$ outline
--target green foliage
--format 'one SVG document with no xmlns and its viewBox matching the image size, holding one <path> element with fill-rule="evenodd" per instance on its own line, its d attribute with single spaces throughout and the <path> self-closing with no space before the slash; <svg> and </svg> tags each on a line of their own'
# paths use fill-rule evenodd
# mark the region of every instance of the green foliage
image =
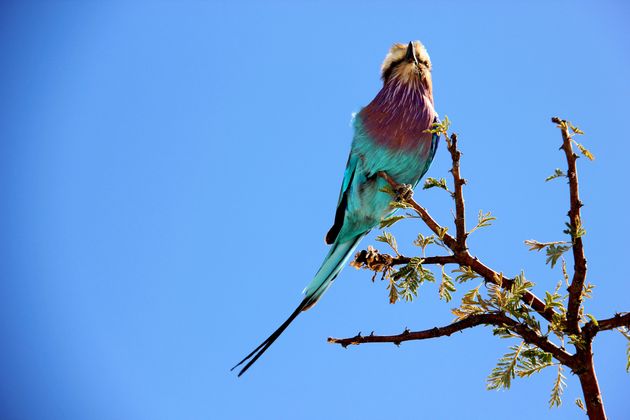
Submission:
<svg viewBox="0 0 630 420">
<path fill-rule="evenodd" d="M 424 132 L 430 133 L 447 136 L 447 133 L 450 127 L 451 123 L 448 117 L 448 116 L 445 115 L 443 120 L 441 122 L 433 124 L 430 129 L 425 130 Z"/>
<path fill-rule="evenodd" d="M 576 145 L 582 154 L 588 159 L 592 161 L 595 159 L 594 155 L 587 149 L 581 144 L 573 140 Z"/>
<path fill-rule="evenodd" d="M 487 379 L 487 389 L 492 390 L 505 389 L 509 389 L 512 381 L 517 376 L 521 378 L 528 377 L 539 372 L 548 367 L 554 365 L 553 358 L 551 354 L 523 341 L 517 346 L 510 346 L 510 351 L 501 357 Z M 561 364 L 558 364 L 558 373 L 553 385 L 549 402 L 550 407 L 561 405 L 561 397 L 566 386 L 565 377 L 563 374 L 563 368 Z M 505 337 L 512 337 L 515 336 L 511 333 Z M 498 335 L 504 335 L 501 330 Z"/>
<path fill-rule="evenodd" d="M 389 206 L 395 209 L 412 209 L 413 207 L 411 204 L 405 201 L 392 201 Z"/>
<path fill-rule="evenodd" d="M 562 241 L 550 242 L 546 242 L 542 243 L 535 240 L 525 240 L 524 243 L 529 247 L 529 251 L 540 251 L 552 245 L 567 244 L 569 244 L 569 242 Z"/>
<path fill-rule="evenodd" d="M 459 268 L 452 270 L 452 273 L 460 273 L 460 274 L 456 276 L 456 281 L 460 283 L 465 283 L 466 281 L 474 279 L 480 277 L 480 276 L 473 271 L 470 267 L 466 266 L 460 266 Z"/>
<path fill-rule="evenodd" d="M 456 317 L 458 321 L 475 314 L 487 312 L 489 308 L 488 302 L 482 297 L 480 291 L 481 283 L 475 288 L 470 290 L 463 295 L 460 306 L 451 310 L 451 311 Z"/>
<path fill-rule="evenodd" d="M 572 335 L 568 335 L 569 341 L 569 343 L 576 347 L 576 348 L 584 350 L 586 345 L 586 344 L 582 336 L 578 335 L 570 334 Z"/>
<path fill-rule="evenodd" d="M 546 249 L 546 264 L 551 264 L 551 268 L 555 268 L 554 267 L 560 257 L 567 251 L 571 249 L 571 245 L 561 245 L 553 243 L 548 245 Z"/>
<path fill-rule="evenodd" d="M 528 246 L 530 251 L 540 251 L 546 248 L 546 257 L 547 255 L 546 264 L 551 263 L 551 268 L 554 267 L 558 260 L 567 250 L 571 249 L 572 245 L 570 243 L 562 241 L 550 242 L 543 243 L 535 240 L 524 240 L 525 244 Z"/>
<path fill-rule="evenodd" d="M 562 255 L 570 249 L 572 245 L 568 242 L 564 242 L 560 241 L 556 242 L 539 242 L 533 239 L 529 239 L 524 242 L 529 248 L 530 251 L 541 251 L 544 249 L 546 250 L 547 258 L 545 264 L 551 263 L 551 268 L 553 268 L 556 264 Z"/>
<path fill-rule="evenodd" d="M 497 390 L 502 388 L 509 389 L 511 385 L 511 380 L 515 378 L 516 373 L 515 371 L 521 351 L 525 345 L 524 341 L 518 346 L 511 346 L 510 348 L 511 352 L 507 353 L 499 359 L 496 366 L 487 378 L 487 389 L 492 390 Z"/>
<path fill-rule="evenodd" d="M 505 389 L 509 389 L 511 385 L 511 381 L 517 376 L 521 378 L 528 377 L 541 371 L 546 368 L 555 364 L 552 355 L 532 345 L 527 344 L 523 341 L 517 346 L 510 346 L 510 351 L 501 357 L 487 379 L 487 389 L 492 390 Z M 560 405 L 563 391 L 566 386 L 565 377 L 562 373 L 563 369 L 561 364 L 558 364 L 558 374 L 552 388 L 551 397 L 549 402 L 551 407 Z M 510 333 L 509 337 L 514 336 Z"/>
<path fill-rule="evenodd" d="M 587 313 L 585 316 L 596 326 L 598 326 L 599 325 L 597 319 L 591 314 Z"/>
<path fill-rule="evenodd" d="M 390 277 L 389 279 L 389 283 L 387 288 L 389 292 L 388 297 L 389 295 L 389 302 L 390 304 L 394 304 L 398 301 L 399 297 L 398 289 L 395 280 L 394 280 Z"/>
<path fill-rule="evenodd" d="M 545 304 L 545 310 L 551 308 L 555 310 L 564 311 L 564 299 L 556 290 L 553 294 L 546 291 L 544 300 Z"/>
<path fill-rule="evenodd" d="M 528 346 L 527 349 L 521 352 L 516 369 L 516 374 L 521 378 L 530 376 L 535 373 L 539 372 L 545 368 L 554 364 L 553 361 L 552 354 L 544 351 L 536 347 Z"/>
<path fill-rule="evenodd" d="M 385 228 L 390 227 L 399 221 L 406 218 L 406 216 L 402 215 L 396 215 L 388 218 L 382 219 L 380 222 L 380 227 L 381 229 Z"/>
<path fill-rule="evenodd" d="M 434 178 L 430 177 L 428 177 L 425 181 L 423 188 L 424 190 L 436 187 L 440 188 L 446 191 L 450 192 L 447 185 L 446 181 L 443 177 L 438 180 Z"/>
<path fill-rule="evenodd" d="M 553 174 L 549 176 L 545 179 L 545 182 L 561 177 L 567 177 L 566 173 L 564 173 L 561 169 L 557 168 L 556 168 Z"/>
<path fill-rule="evenodd" d="M 559 281 L 554 289 L 553 293 L 545 292 L 545 296 L 544 300 L 545 304 L 545 310 L 551 308 L 556 312 L 552 315 L 552 319 L 549 325 L 547 334 L 552 331 L 560 338 L 564 338 L 564 329 L 566 322 L 566 312 L 565 303 L 568 295 L 560 295 L 559 291 L 562 285 L 562 281 Z M 563 268 L 565 267 L 564 260 L 563 261 Z"/>
<path fill-rule="evenodd" d="M 590 299 L 592 296 L 592 292 L 595 287 L 593 284 L 586 282 L 583 287 L 583 289 L 581 293 L 581 299 Z"/>
<path fill-rule="evenodd" d="M 426 281 L 434 282 L 435 280 L 433 273 L 422 266 L 422 258 L 412 258 L 408 264 L 397 270 L 392 270 L 387 273 L 389 281 L 388 289 L 389 291 L 389 301 L 393 304 L 402 299 L 406 301 L 412 301 L 417 295 L 419 286 Z"/>
<path fill-rule="evenodd" d="M 573 137 L 575 135 L 582 135 L 585 133 L 576 126 L 575 126 L 569 121 L 560 123 L 559 127 L 566 128 L 570 129 L 572 133 L 570 139 L 578 148 L 585 157 L 591 161 L 595 159 L 592 153 L 581 144 L 576 141 Z"/>
<path fill-rule="evenodd" d="M 575 403 L 581 410 L 586 411 L 584 405 L 584 404 L 580 398 L 577 398 L 575 401 Z"/>
<path fill-rule="evenodd" d="M 573 125 L 570 121 L 567 121 L 569 127 L 572 132 L 577 135 L 583 135 L 584 133 L 583 131 L 578 128 L 578 127 Z"/>
<path fill-rule="evenodd" d="M 446 227 L 441 227 L 443 228 L 439 228 L 438 235 L 439 240 L 442 241 L 444 240 L 444 237 L 448 230 L 448 228 Z"/>
<path fill-rule="evenodd" d="M 441 282 L 439 288 L 439 298 L 448 302 L 452 299 L 451 293 L 456 291 L 456 288 L 453 282 L 451 277 L 445 272 L 444 266 L 442 266 L 441 278 Z"/>
<path fill-rule="evenodd" d="M 387 243 L 398 256 L 400 255 L 398 251 L 398 246 L 395 237 L 390 233 L 386 231 L 383 231 L 382 234 L 375 238 L 376 241 Z"/>
<path fill-rule="evenodd" d="M 556 379 L 552 388 L 551 395 L 549 402 L 549 407 L 552 408 L 555 406 L 558 407 L 562 404 L 561 397 L 566 387 L 565 377 L 562 372 L 563 372 L 563 366 L 560 364 L 558 364 L 558 370 Z"/>
<path fill-rule="evenodd" d="M 496 217 L 492 216 L 490 212 L 488 212 L 484 214 L 482 210 L 479 210 L 478 217 L 478 222 L 476 226 L 472 228 L 469 232 L 469 234 L 480 228 L 490 226 L 492 221 L 496 220 Z"/>
<path fill-rule="evenodd" d="M 532 314 L 526 305 L 521 302 L 523 295 L 535 284 L 525 279 L 524 272 L 513 278 L 512 287 L 508 290 L 502 289 L 499 285 L 493 284 L 488 285 L 490 300 L 489 298 L 488 306 L 499 311 L 506 312 L 519 320 L 523 322 L 536 331 L 540 331 L 540 323 Z"/>
<path fill-rule="evenodd" d="M 578 219 L 578 223 L 574 228 L 570 223 L 566 222 L 565 224 L 567 227 L 567 229 L 563 230 L 563 233 L 570 235 L 573 241 L 585 235 L 586 234 L 586 230 L 582 227 L 581 223 Z"/>
<path fill-rule="evenodd" d="M 435 243 L 435 236 L 433 235 L 426 236 L 426 237 L 420 233 L 419 233 L 416 240 L 412 241 L 414 245 L 419 247 L 422 249 L 423 255 L 425 252 L 427 247 L 431 244 Z"/>
</svg>

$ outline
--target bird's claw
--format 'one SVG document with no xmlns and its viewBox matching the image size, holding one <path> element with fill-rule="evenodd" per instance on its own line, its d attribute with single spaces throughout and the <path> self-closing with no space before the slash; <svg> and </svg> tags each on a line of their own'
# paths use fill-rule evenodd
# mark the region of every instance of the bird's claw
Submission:
<svg viewBox="0 0 630 420">
<path fill-rule="evenodd" d="M 408 202 L 413 196 L 413 192 L 412 185 L 410 184 L 399 184 L 396 188 L 395 190 L 396 194 L 396 200 L 399 202 Z"/>
</svg>

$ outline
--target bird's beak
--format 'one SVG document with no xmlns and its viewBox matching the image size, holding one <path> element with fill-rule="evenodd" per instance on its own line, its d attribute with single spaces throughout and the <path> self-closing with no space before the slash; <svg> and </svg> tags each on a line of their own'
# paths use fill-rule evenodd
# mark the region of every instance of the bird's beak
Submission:
<svg viewBox="0 0 630 420">
<path fill-rule="evenodd" d="M 409 42 L 408 47 L 406 51 L 406 60 L 409 62 L 413 62 L 417 64 L 418 64 L 418 61 L 415 55 L 415 52 L 413 42 Z"/>
</svg>

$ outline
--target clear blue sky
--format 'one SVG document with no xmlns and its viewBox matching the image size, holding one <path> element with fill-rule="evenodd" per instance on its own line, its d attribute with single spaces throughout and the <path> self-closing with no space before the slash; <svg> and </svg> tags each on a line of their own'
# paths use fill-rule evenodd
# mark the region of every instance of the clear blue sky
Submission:
<svg viewBox="0 0 630 420">
<path fill-rule="evenodd" d="M 580 159 L 589 279 L 598 286 L 586 310 L 601 318 L 630 308 L 627 175 L 630 8 L 623 2 L 397 2 L 166 2 L 61 2 L 3 4 L 0 20 L 0 193 L 0 248 L 1 418 L 15 420 L 64 419 L 383 419 L 534 418 L 573 419 L 582 416 L 572 402 L 582 393 L 570 374 L 562 409 L 546 408 L 554 370 L 529 380 L 516 380 L 510 392 L 486 392 L 484 379 L 509 344 L 481 328 L 439 340 L 344 349 L 326 343 L 326 338 L 365 332 L 392 333 L 447 324 L 461 292 L 450 305 L 437 300 L 437 285 L 426 285 L 415 303 L 389 305 L 384 283 L 370 283 L 370 273 L 347 268 L 318 306 L 301 317 L 246 376 L 238 380 L 228 369 L 277 326 L 293 309 L 325 253 L 324 234 L 330 226 L 351 139 L 350 115 L 372 99 L 380 87 L 379 66 L 391 43 L 420 39 L 432 54 L 436 109 L 451 118 L 460 136 L 469 215 L 488 209 L 499 218 L 493 227 L 472 235 L 472 251 L 507 276 L 523 270 L 541 295 L 561 278 L 544 265 L 544 255 L 528 253 L 523 239 L 561 240 L 568 200 L 564 182 L 543 183 L 544 178 L 563 164 L 558 130 L 548 121 L 554 115 L 570 119 L 587 133 L 582 140 L 597 157 L 593 163 Z M 619 333 L 602 334 L 595 343 L 596 365 L 610 419 L 622 419 L 630 415 L 630 376 L 624 372 L 625 341 Z M 450 201 L 446 195 L 432 189 L 415 194 L 440 222 L 451 225 Z M 411 240 L 424 227 L 406 220 L 393 229 L 406 253 L 414 252 Z M 442 144 L 428 175 L 446 178 L 449 162 Z M 372 233 L 362 245 L 375 244 Z"/>
</svg>

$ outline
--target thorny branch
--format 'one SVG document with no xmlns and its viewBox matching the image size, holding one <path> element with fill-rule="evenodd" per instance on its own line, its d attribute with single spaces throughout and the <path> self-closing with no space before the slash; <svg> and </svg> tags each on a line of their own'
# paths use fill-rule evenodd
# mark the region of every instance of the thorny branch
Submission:
<svg viewBox="0 0 630 420">
<path fill-rule="evenodd" d="M 585 324 L 583 328 L 583 333 L 584 337 L 590 340 L 599 332 L 623 327 L 630 328 L 630 313 L 619 314 L 619 313 L 611 318 L 600 320 L 595 321 L 591 321 Z"/>
<path fill-rule="evenodd" d="M 579 193 L 578 177 L 576 165 L 577 155 L 573 152 L 571 135 L 566 121 L 562 120 L 557 117 L 553 117 L 552 122 L 556 123 L 561 130 L 563 141 L 561 148 L 565 153 L 568 166 L 567 176 L 569 181 L 570 199 L 570 209 L 568 213 L 570 221 L 570 230 L 573 240 L 574 274 L 570 285 L 568 289 L 569 295 L 569 299 L 567 311 L 567 331 L 574 334 L 580 332 L 579 322 L 579 311 L 582 301 L 582 292 L 586 276 L 587 269 L 581 234 L 579 233 L 582 228 L 580 209 L 583 205 L 580 200 Z"/>
<path fill-rule="evenodd" d="M 465 220 L 463 194 L 462 187 L 466 181 L 460 177 L 459 160 L 461 153 L 457 148 L 457 137 L 453 133 L 448 145 L 453 161 L 453 165 L 451 170 L 455 186 L 454 198 L 456 205 L 456 230 L 457 238 L 453 238 L 450 234 L 446 233 L 446 229 L 436 222 L 430 215 L 427 210 L 411 198 L 406 201 L 418 214 L 427 226 L 437 235 L 441 238 L 444 243 L 454 254 L 454 263 L 463 266 L 469 267 L 488 282 L 496 284 L 505 289 L 511 288 L 513 281 L 506 278 L 501 274 L 482 263 L 479 259 L 470 254 L 466 246 L 466 241 L 468 234 L 465 230 Z M 530 291 L 526 291 L 522 297 L 522 301 L 531 307 L 548 321 L 552 321 L 554 314 L 554 310 L 546 306 L 544 302 Z M 399 184 L 384 172 L 379 172 L 379 176 L 385 179 L 395 191 L 400 188 Z"/>
<path fill-rule="evenodd" d="M 561 364 L 570 368 L 579 378 L 584 395 L 587 413 L 591 420 L 607 419 L 605 413 L 593 363 L 592 342 L 598 332 L 624 327 L 630 329 L 630 313 L 618 313 L 612 318 L 597 320 L 593 318 L 580 328 L 584 290 L 587 269 L 582 240 L 583 231 L 580 210 L 583 205 L 579 197 L 579 187 L 576 166 L 577 155 L 573 151 L 569 126 L 574 133 L 582 133 L 566 121 L 555 117 L 551 119 L 561 130 L 563 142 L 561 148 L 565 153 L 568 166 L 567 174 L 570 193 L 569 230 L 572 240 L 574 271 L 568 290 L 569 294 L 566 312 L 559 313 L 527 289 L 520 296 L 521 301 L 540 315 L 552 325 L 556 325 L 556 331 L 569 337 L 576 350 L 575 354 L 571 354 L 563 347 L 553 343 L 534 326 L 516 320 L 502 310 L 471 314 L 448 325 L 414 332 L 408 330 L 396 335 L 358 335 L 348 338 L 328 338 L 328 342 L 344 346 L 368 343 L 393 343 L 398 345 L 404 341 L 419 340 L 447 336 L 479 325 L 490 325 L 508 330 L 528 343 L 550 354 Z M 465 209 L 463 191 L 466 180 L 461 177 L 460 162 L 461 153 L 457 147 L 457 137 L 454 133 L 449 138 L 444 131 L 452 163 L 451 172 L 454 184 L 453 198 L 455 202 L 455 238 L 451 235 L 420 205 L 409 195 L 397 198 L 402 200 L 417 213 L 430 230 L 439 237 L 445 246 L 451 251 L 453 255 L 422 257 L 422 264 L 454 264 L 471 270 L 486 281 L 510 292 L 517 280 L 504 278 L 503 274 L 487 266 L 469 253 L 466 242 L 469 234 L 466 230 Z M 367 251 L 360 251 L 351 264 L 358 268 L 366 268 L 376 272 L 385 272 L 395 265 L 410 264 L 411 258 L 399 255 L 394 257 L 369 247 Z M 377 174 L 387 181 L 394 191 L 401 191 L 401 186 L 385 172 Z M 583 153 L 583 147 L 576 143 Z"/>
<path fill-rule="evenodd" d="M 404 341 L 419 340 L 448 336 L 466 329 L 482 325 L 492 325 L 506 328 L 522 336 L 524 340 L 528 343 L 534 344 L 553 355 L 558 361 L 569 366 L 574 366 L 573 356 L 561 348 L 552 343 L 545 337 L 538 334 L 524 323 L 520 323 L 510 318 L 501 312 L 492 312 L 472 315 L 466 318 L 443 327 L 437 327 L 426 330 L 413 332 L 406 329 L 402 334 L 395 335 L 383 336 L 371 334 L 367 336 L 363 336 L 360 334 L 350 338 L 337 338 L 329 337 L 327 342 L 341 345 L 344 347 L 366 343 L 392 343 L 398 345 Z"/>
</svg>

